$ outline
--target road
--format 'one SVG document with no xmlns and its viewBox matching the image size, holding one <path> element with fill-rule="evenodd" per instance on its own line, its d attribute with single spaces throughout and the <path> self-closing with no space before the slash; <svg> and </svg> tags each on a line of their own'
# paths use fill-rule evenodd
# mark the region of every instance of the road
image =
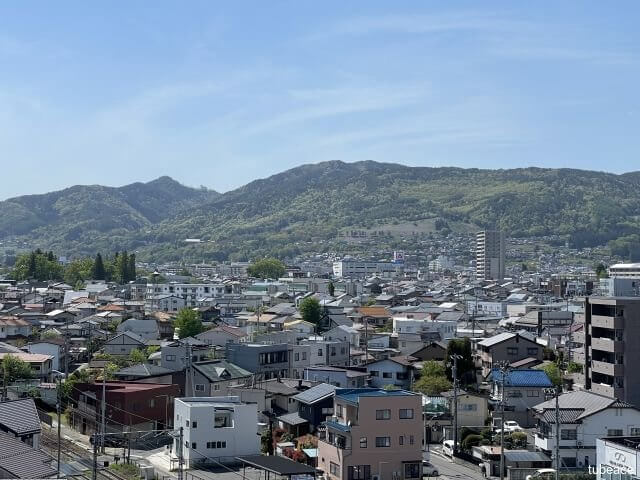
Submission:
<svg viewBox="0 0 640 480">
<path fill-rule="evenodd" d="M 423 452 L 424 459 L 427 459 L 437 468 L 440 475 L 439 479 L 455 479 L 478 480 L 485 480 L 480 471 L 476 467 L 475 469 L 461 464 L 453 463 L 449 458 L 442 455 L 439 449 L 431 447 L 430 452 Z"/>
</svg>

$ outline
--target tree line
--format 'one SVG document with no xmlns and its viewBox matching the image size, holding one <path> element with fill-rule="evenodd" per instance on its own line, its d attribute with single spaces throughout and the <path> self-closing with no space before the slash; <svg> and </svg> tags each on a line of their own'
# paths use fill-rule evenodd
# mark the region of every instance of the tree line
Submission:
<svg viewBox="0 0 640 480">
<path fill-rule="evenodd" d="M 84 283 L 90 279 L 96 280 L 113 281 L 119 283 L 126 283 L 136 279 L 136 258 L 135 253 L 117 252 L 112 256 L 103 257 L 101 253 L 97 253 L 95 258 L 79 258 L 63 265 L 52 251 L 45 252 L 39 249 L 19 255 L 10 276 L 19 281 L 26 280 L 49 281 L 63 281 L 74 287 Z"/>
</svg>

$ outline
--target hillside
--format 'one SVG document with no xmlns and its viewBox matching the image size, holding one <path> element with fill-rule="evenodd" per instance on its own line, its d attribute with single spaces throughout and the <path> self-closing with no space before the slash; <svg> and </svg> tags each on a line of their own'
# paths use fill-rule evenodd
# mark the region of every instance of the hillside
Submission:
<svg viewBox="0 0 640 480">
<path fill-rule="evenodd" d="M 44 194 L 22 196 L 0 202 L 0 238 L 18 237 L 31 243 L 57 249 L 63 253 L 73 251 L 79 246 L 81 251 L 92 253 L 96 250 L 91 244 L 92 239 L 114 235 L 135 236 L 144 229 L 165 219 L 180 214 L 190 207 L 212 201 L 219 193 L 186 187 L 168 177 L 162 177 L 147 183 L 136 183 L 120 187 L 106 187 L 97 185 L 75 186 L 59 191 Z"/>
<path fill-rule="evenodd" d="M 600 244 L 640 232 L 640 175 L 636 172 L 621 175 L 581 170 L 528 168 L 505 170 L 412 167 L 368 161 L 353 163 L 333 161 L 299 167 L 251 183 L 207 201 L 194 197 L 166 210 L 158 208 L 161 199 L 142 193 L 138 187 L 117 189 L 118 195 L 104 187 L 77 187 L 51 195 L 72 199 L 82 191 L 84 200 L 94 214 L 86 215 L 60 239 L 60 235 L 48 237 L 38 232 L 56 232 L 63 227 L 62 214 L 44 228 L 45 207 L 22 200 L 10 215 L 20 220 L 23 234 L 31 223 L 37 227 L 31 238 L 62 249 L 83 250 L 135 248 L 155 260 L 188 258 L 201 259 L 247 258 L 265 254 L 287 255 L 335 245 L 340 234 L 349 229 L 387 230 L 386 226 L 406 223 L 417 226 L 439 224 L 439 228 L 462 232 L 484 227 L 498 227 L 517 237 L 562 234 L 577 246 Z M 65 201 L 65 219 L 81 213 L 73 202 Z M 99 232 L 110 232 L 109 236 L 98 234 L 88 238 L 84 234 L 87 224 Z M 184 238 L 202 238 L 206 243 L 186 247 Z M 108 215 L 93 215 L 106 210 Z"/>
</svg>

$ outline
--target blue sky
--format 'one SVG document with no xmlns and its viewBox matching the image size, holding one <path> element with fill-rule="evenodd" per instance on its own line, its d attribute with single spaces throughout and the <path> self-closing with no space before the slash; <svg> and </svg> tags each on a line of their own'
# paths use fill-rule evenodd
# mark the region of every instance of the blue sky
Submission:
<svg viewBox="0 0 640 480">
<path fill-rule="evenodd" d="M 0 198 L 48 191 L 79 183 L 117 185 L 169 175 L 186 184 L 224 191 L 297 165 L 335 159 L 353 161 L 369 159 L 413 165 L 506 168 L 521 166 L 571 167 L 622 172 L 640 169 L 640 39 L 638 2 L 521 2 L 331 1 L 187 2 L 0 2 L 0 154 L 3 180 Z"/>
</svg>

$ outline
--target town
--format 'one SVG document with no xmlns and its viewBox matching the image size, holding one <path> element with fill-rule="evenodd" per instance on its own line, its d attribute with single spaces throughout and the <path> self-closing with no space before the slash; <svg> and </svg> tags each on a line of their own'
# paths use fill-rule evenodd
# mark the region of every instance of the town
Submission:
<svg viewBox="0 0 640 480">
<path fill-rule="evenodd" d="M 635 342 L 640 328 L 640 264 L 616 263 L 568 268 L 567 263 L 543 265 L 543 251 L 535 259 L 540 268 L 525 268 L 517 251 L 521 240 L 507 238 L 504 231 L 483 230 L 470 237 L 450 238 L 445 248 L 417 260 L 399 249 L 383 260 L 322 254 L 286 263 L 271 257 L 248 262 L 158 263 L 141 262 L 126 252 L 73 261 L 39 250 L 21 254 L 0 281 L 0 358 L 4 375 L 0 408 L 0 470 L 4 478 L 213 479 L 288 477 L 334 480 L 395 480 L 427 477 L 530 480 L 612 472 L 636 477 L 640 439 L 640 376 L 633 367 L 640 356 Z"/>
</svg>

